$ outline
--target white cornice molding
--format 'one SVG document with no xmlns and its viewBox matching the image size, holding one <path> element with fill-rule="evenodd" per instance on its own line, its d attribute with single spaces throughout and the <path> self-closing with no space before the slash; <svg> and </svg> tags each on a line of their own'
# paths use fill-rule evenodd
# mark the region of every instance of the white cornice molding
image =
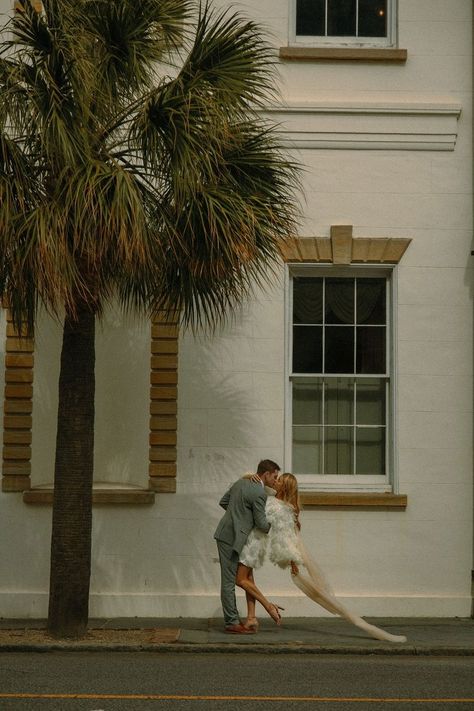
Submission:
<svg viewBox="0 0 474 711">
<path fill-rule="evenodd" d="M 462 107 L 459 103 L 446 101 L 438 102 L 420 102 L 320 101 L 308 103 L 281 104 L 270 107 L 264 112 L 280 127 L 280 136 L 289 147 L 303 149 L 418 150 L 443 151 L 454 151 L 458 133 L 458 122 Z"/>
</svg>

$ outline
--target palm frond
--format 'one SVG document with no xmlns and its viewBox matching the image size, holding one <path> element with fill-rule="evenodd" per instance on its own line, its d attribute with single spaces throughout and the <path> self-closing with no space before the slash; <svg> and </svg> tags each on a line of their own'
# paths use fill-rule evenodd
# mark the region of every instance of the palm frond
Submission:
<svg viewBox="0 0 474 711">
<path fill-rule="evenodd" d="M 151 86 L 153 79 L 156 74 L 156 64 L 164 59 L 181 44 L 185 23 L 190 13 L 190 0 L 142 0 L 138 3 L 133 0 L 123 0 L 119 3 L 108 0 L 84 0 L 82 25 L 96 41 L 94 52 L 96 59 L 95 71 L 104 91 L 109 90 L 115 98 L 122 96 L 131 97 L 135 91 Z"/>
<path fill-rule="evenodd" d="M 257 23 L 250 21 L 244 22 L 238 14 L 225 11 L 219 13 L 212 10 L 207 2 L 200 11 L 196 26 L 194 41 L 180 72 L 184 85 L 189 87 L 190 91 L 204 91 L 225 109 L 244 108 L 247 112 L 252 107 L 266 103 L 275 89 L 275 61 L 271 48 L 263 39 L 262 30 Z"/>
</svg>

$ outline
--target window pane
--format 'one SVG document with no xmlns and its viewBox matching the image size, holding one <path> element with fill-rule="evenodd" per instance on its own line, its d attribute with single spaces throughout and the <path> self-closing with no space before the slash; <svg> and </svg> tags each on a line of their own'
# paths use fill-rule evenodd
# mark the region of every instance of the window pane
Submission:
<svg viewBox="0 0 474 711">
<path fill-rule="evenodd" d="M 322 326 L 294 326 L 293 331 L 293 372 L 298 373 L 318 373 L 322 372 Z"/>
<path fill-rule="evenodd" d="M 293 460 L 292 465 L 293 471 L 297 474 L 320 474 L 323 472 L 322 463 L 322 443 L 321 438 L 322 428 L 318 427 L 309 427 L 295 426 L 293 429 Z"/>
<path fill-rule="evenodd" d="M 325 422 L 330 425 L 349 425 L 353 424 L 354 385 L 353 381 L 341 378 L 335 379 L 327 379 L 325 389 Z"/>
<path fill-rule="evenodd" d="M 315 383 L 293 383 L 293 422 L 295 425 L 322 424 L 322 381 Z"/>
<path fill-rule="evenodd" d="M 359 0 L 359 28 L 358 35 L 362 37 L 387 37 L 387 0 Z"/>
<path fill-rule="evenodd" d="M 356 423 L 359 425 L 385 425 L 386 409 L 386 388 L 385 381 L 380 379 L 365 379 L 357 381 L 356 390 Z"/>
<path fill-rule="evenodd" d="M 297 0 L 296 7 L 296 35 L 325 36 L 325 0 Z"/>
<path fill-rule="evenodd" d="M 295 277 L 293 281 L 293 321 L 296 325 L 298 323 L 313 324 L 322 324 L 323 320 L 323 279 L 319 278 L 307 278 Z"/>
<path fill-rule="evenodd" d="M 386 283 L 384 279 L 357 279 L 356 289 L 357 293 L 357 324 L 379 324 L 381 325 L 386 323 Z"/>
<path fill-rule="evenodd" d="M 356 428 L 356 473 L 363 475 L 385 475 L 385 428 Z"/>
<path fill-rule="evenodd" d="M 354 327 L 336 326 L 331 327 L 327 326 L 325 330 L 325 372 L 330 373 L 354 373 Z"/>
<path fill-rule="evenodd" d="M 324 429 L 325 435 L 325 474 L 332 475 L 348 475 L 353 474 L 353 445 L 352 441 L 353 433 L 353 428 L 347 427 L 328 427 Z"/>
<path fill-rule="evenodd" d="M 356 36 L 356 0 L 328 0 L 328 36 Z"/>
<path fill-rule="evenodd" d="M 356 361 L 357 373 L 385 373 L 386 369 L 385 354 L 385 345 L 386 327 L 368 327 L 357 327 L 357 359 Z"/>
<path fill-rule="evenodd" d="M 325 322 L 333 324 L 353 324 L 355 321 L 354 308 L 354 279 L 327 278 L 326 281 L 325 306 Z"/>
</svg>

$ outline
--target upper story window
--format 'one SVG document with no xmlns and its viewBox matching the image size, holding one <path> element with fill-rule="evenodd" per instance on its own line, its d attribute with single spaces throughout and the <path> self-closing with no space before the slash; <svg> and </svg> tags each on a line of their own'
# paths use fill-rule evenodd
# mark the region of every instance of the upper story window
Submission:
<svg viewBox="0 0 474 711">
<path fill-rule="evenodd" d="M 293 8 L 290 33 L 290 43 L 312 46 L 393 46 L 395 36 L 395 8 L 396 0 L 292 0 Z"/>
</svg>

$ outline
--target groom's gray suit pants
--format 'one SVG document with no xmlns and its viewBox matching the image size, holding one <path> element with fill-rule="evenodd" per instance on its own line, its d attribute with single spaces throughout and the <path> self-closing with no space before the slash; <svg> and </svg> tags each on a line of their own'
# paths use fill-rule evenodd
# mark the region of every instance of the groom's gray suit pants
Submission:
<svg viewBox="0 0 474 711">
<path fill-rule="evenodd" d="M 232 546 L 222 541 L 216 540 L 217 545 L 221 570 L 221 601 L 224 617 L 224 625 L 239 624 L 240 620 L 236 602 L 235 587 L 236 576 L 239 559 L 239 554 L 234 550 Z"/>
</svg>

